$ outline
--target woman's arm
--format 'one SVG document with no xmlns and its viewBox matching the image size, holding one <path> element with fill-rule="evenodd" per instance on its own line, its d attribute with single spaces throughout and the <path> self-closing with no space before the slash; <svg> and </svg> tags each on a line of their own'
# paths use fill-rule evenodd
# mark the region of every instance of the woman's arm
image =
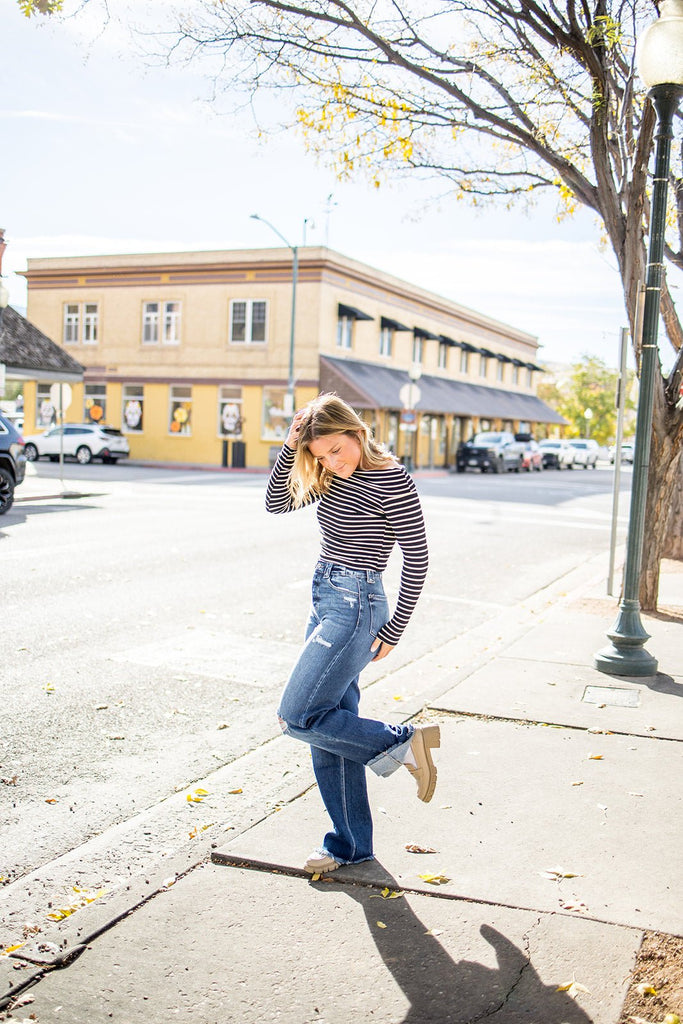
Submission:
<svg viewBox="0 0 683 1024">
<path fill-rule="evenodd" d="M 396 608 L 389 622 L 378 631 L 377 638 L 384 643 L 394 646 L 398 643 L 414 609 L 423 587 L 428 567 L 428 552 L 422 508 L 413 480 L 403 470 L 399 487 L 389 493 L 385 500 L 385 512 L 392 527 L 403 556 L 403 562 Z"/>
<path fill-rule="evenodd" d="M 265 502 L 267 511 L 276 514 L 289 512 L 295 509 L 288 485 L 289 478 L 294 462 L 301 422 L 307 410 L 298 410 L 295 414 L 290 425 L 286 439 L 271 472 L 268 482 Z"/>
</svg>

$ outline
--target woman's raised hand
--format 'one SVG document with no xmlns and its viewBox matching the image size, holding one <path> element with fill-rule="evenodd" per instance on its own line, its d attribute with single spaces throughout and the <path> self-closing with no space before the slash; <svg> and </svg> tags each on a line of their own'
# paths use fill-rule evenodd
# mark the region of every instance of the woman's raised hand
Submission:
<svg viewBox="0 0 683 1024">
<path fill-rule="evenodd" d="M 298 438 L 302 422 L 308 413 L 307 407 L 299 410 L 295 413 L 291 423 L 289 429 L 285 442 L 289 448 L 296 449 L 298 444 Z"/>
</svg>

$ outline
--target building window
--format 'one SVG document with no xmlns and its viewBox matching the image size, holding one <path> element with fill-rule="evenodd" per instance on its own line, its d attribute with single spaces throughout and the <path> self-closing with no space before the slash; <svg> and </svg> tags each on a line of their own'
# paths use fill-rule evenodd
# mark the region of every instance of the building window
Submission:
<svg viewBox="0 0 683 1024">
<path fill-rule="evenodd" d="M 527 380 L 527 386 L 530 387 L 532 386 L 533 378 L 533 371 L 529 368 L 527 368 L 527 372 L 526 376 Z"/>
<path fill-rule="evenodd" d="M 64 344 L 97 344 L 98 338 L 98 305 L 94 303 L 69 303 L 64 305 L 63 340 Z"/>
<path fill-rule="evenodd" d="M 413 346 L 412 361 L 414 364 L 421 365 L 423 358 L 423 352 L 424 340 L 422 336 L 416 335 L 413 340 Z"/>
<path fill-rule="evenodd" d="M 230 311 L 230 344 L 265 344 L 266 337 L 267 303 L 263 300 L 242 300 L 231 302 Z"/>
<path fill-rule="evenodd" d="M 497 370 L 496 371 L 496 375 L 497 381 L 502 382 L 504 381 L 504 367 L 505 365 L 502 360 L 498 360 Z"/>
<path fill-rule="evenodd" d="M 97 344 L 98 338 L 98 305 L 93 303 L 85 303 L 83 309 L 83 344 Z"/>
<path fill-rule="evenodd" d="M 242 388 L 224 385 L 219 387 L 218 396 L 218 436 L 225 438 L 242 438 Z"/>
<path fill-rule="evenodd" d="M 336 343 L 339 348 L 350 350 L 352 348 L 354 319 L 346 316 L 339 316 L 337 323 L 337 339 Z"/>
<path fill-rule="evenodd" d="M 512 383 L 517 386 L 519 382 L 519 368 L 517 365 L 513 365 L 512 372 Z"/>
<path fill-rule="evenodd" d="M 178 436 L 190 436 L 192 432 L 191 427 L 192 405 L 192 386 L 174 385 L 170 389 L 169 420 L 169 433 Z"/>
<path fill-rule="evenodd" d="M 144 389 L 142 385 L 124 385 L 123 389 L 122 408 L 122 428 L 125 433 L 142 433 L 143 429 L 144 399 Z"/>
<path fill-rule="evenodd" d="M 162 344 L 178 344 L 180 340 L 180 326 L 181 306 L 180 302 L 170 301 L 166 302 L 143 302 L 143 323 L 142 338 L 143 344 L 158 344 L 161 340 Z"/>
<path fill-rule="evenodd" d="M 84 421 L 97 423 L 106 421 L 106 384 L 101 383 L 99 384 L 86 384 L 84 392 Z"/>
<path fill-rule="evenodd" d="M 460 372 L 464 374 L 468 374 L 469 370 L 469 352 L 462 348 L 460 356 Z"/>
<path fill-rule="evenodd" d="M 286 412 L 286 406 L 287 392 L 283 389 L 266 387 L 263 391 L 262 436 L 263 440 L 284 440 L 286 436 L 289 418 Z"/>
<path fill-rule="evenodd" d="M 384 356 L 391 357 L 393 353 L 393 345 L 394 329 L 384 325 L 380 330 L 380 338 L 379 355 Z"/>
<path fill-rule="evenodd" d="M 38 383 L 36 397 L 36 428 L 45 429 L 57 423 L 58 412 L 53 403 L 50 394 L 51 384 L 47 383 Z"/>
<path fill-rule="evenodd" d="M 447 369 L 448 355 L 448 350 L 449 346 L 444 343 L 440 343 L 438 353 L 438 368 L 445 370 Z"/>
<path fill-rule="evenodd" d="M 480 364 L 479 373 L 480 377 L 485 378 L 487 377 L 488 357 L 481 353 L 480 358 Z"/>
</svg>

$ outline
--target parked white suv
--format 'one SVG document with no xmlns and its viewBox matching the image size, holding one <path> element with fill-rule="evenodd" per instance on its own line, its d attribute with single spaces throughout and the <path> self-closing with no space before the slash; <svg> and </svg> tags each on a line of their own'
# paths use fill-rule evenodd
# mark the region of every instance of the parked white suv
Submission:
<svg viewBox="0 0 683 1024">
<path fill-rule="evenodd" d="M 67 424 L 50 428 L 44 433 L 25 437 L 25 456 L 28 461 L 33 461 L 46 456 L 55 462 L 63 449 L 64 457 L 73 457 L 83 466 L 95 459 L 100 459 L 105 463 L 116 463 L 118 459 L 127 457 L 130 451 L 128 441 L 119 429 L 102 424 L 88 423 L 86 424 Z"/>
<path fill-rule="evenodd" d="M 585 469 L 591 468 L 595 469 L 599 454 L 599 447 L 596 441 L 591 439 L 570 439 L 570 445 L 575 450 L 574 461 L 574 466 L 581 466 Z"/>
</svg>

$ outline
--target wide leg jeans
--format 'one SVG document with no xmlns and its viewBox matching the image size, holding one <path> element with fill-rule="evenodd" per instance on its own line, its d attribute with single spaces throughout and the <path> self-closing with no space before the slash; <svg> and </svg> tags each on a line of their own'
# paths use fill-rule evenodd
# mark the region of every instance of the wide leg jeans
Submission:
<svg viewBox="0 0 683 1024">
<path fill-rule="evenodd" d="M 278 712 L 284 733 L 310 744 L 316 781 L 333 826 L 320 848 L 342 864 L 366 860 L 373 857 L 371 814 L 367 794 L 365 767 L 386 778 L 403 763 L 414 731 L 412 725 L 392 725 L 359 716 L 359 674 L 374 656 L 370 645 L 390 616 L 380 574 L 370 570 L 356 570 L 322 561 L 316 565 L 312 585 L 312 605 L 306 632 L 306 642 L 284 688 Z"/>
</svg>

